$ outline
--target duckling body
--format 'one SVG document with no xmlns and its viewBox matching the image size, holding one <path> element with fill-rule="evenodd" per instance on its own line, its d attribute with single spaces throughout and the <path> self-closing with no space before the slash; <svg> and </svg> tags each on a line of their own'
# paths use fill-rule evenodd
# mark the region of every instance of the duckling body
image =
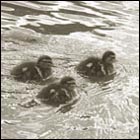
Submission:
<svg viewBox="0 0 140 140">
<path fill-rule="evenodd" d="M 99 77 L 97 78 L 103 77 L 109 75 L 111 75 L 114 71 L 113 62 L 115 58 L 115 54 L 111 51 L 108 51 L 104 53 L 102 58 L 94 57 L 90 57 L 80 63 L 76 68 L 77 72 L 82 76 L 89 77 L 87 78 Z"/>
<path fill-rule="evenodd" d="M 63 113 L 65 113 L 72 109 L 74 104 L 75 104 L 79 101 L 80 97 L 75 90 L 76 86 L 75 80 L 71 77 L 65 76 L 67 77 L 62 78 L 60 82 L 54 83 L 51 84 L 41 90 L 35 98 L 29 101 L 23 103 L 19 103 L 20 106 L 23 107 L 28 108 L 36 106 L 42 104 L 40 103 L 45 103 L 43 104 L 48 105 L 54 107 L 60 107 L 57 111 L 57 112 L 59 111 Z"/>
<path fill-rule="evenodd" d="M 51 67 L 52 63 L 51 58 L 47 56 L 41 56 L 38 60 L 37 62 L 25 62 L 19 65 L 18 65 L 12 69 L 11 74 L 14 78 L 15 79 L 19 81 L 25 82 L 36 81 L 36 82 L 41 81 L 44 79 L 48 78 L 52 73 Z"/>
<path fill-rule="evenodd" d="M 75 80 L 74 79 L 69 77 L 64 77 L 66 78 L 63 78 L 60 82 L 51 84 L 48 86 L 42 89 L 42 90 L 37 96 L 38 99 L 42 102 L 46 104 L 54 106 L 58 106 L 62 104 L 65 104 L 70 101 L 74 99 L 75 96 L 76 98 L 76 93 L 74 89 L 75 84 Z M 64 83 L 63 81 L 64 79 Z"/>
<path fill-rule="evenodd" d="M 94 57 L 90 57 L 80 63 L 77 67 L 78 68 L 76 68 L 79 74 L 85 76 L 101 76 L 105 74 L 101 71 L 101 60 L 98 58 Z"/>
</svg>

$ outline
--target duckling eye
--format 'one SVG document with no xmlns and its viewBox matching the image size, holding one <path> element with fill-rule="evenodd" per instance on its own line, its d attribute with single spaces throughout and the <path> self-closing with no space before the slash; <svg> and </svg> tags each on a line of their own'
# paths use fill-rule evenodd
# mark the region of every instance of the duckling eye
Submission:
<svg viewBox="0 0 140 140">
<path fill-rule="evenodd" d="M 53 63 L 49 60 L 44 59 L 39 62 L 42 63 L 45 64 L 43 63 L 47 64 L 51 64 Z"/>
<path fill-rule="evenodd" d="M 75 82 L 76 81 L 67 81 L 67 84 L 71 84 L 72 85 L 73 84 L 74 86 Z"/>
<path fill-rule="evenodd" d="M 113 55 L 111 55 L 110 58 L 115 59 L 115 56 Z"/>
<path fill-rule="evenodd" d="M 46 62 L 44 63 L 51 62 L 49 61 L 45 59 L 44 59 L 40 62 Z"/>
</svg>

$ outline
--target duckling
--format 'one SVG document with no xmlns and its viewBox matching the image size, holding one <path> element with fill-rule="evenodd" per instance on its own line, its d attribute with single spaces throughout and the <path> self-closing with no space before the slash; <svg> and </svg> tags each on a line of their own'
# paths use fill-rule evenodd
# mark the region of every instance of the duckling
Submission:
<svg viewBox="0 0 140 140">
<path fill-rule="evenodd" d="M 107 51 L 103 54 L 102 58 L 94 57 L 90 57 L 80 63 L 76 68 L 77 72 L 82 76 L 89 77 L 89 78 L 98 77 L 98 78 L 114 74 L 114 68 L 113 64 L 116 60 L 116 56 L 114 52 L 112 51 Z"/>
<path fill-rule="evenodd" d="M 74 89 L 76 88 L 76 83 L 74 78 L 67 76 L 65 77 L 63 77 L 60 82 L 51 84 L 48 86 L 42 89 L 42 90 L 36 97 L 42 102 L 46 104 L 51 105 L 56 107 L 62 104 L 67 104 L 65 103 L 69 102 L 74 99 L 75 96 L 76 98 L 76 93 Z"/>
<path fill-rule="evenodd" d="M 53 65 L 52 59 L 48 56 L 46 55 L 44 55 L 38 58 L 37 62 L 25 62 L 18 65 L 12 69 L 11 74 L 17 81 L 28 82 L 34 81 L 37 82 L 44 80 L 50 77 L 52 73 L 52 69 L 51 68 Z"/>
<path fill-rule="evenodd" d="M 42 103 L 43 103 L 50 106 L 55 107 L 60 107 L 57 111 L 57 112 L 59 111 L 63 113 L 67 112 L 68 111 L 73 108 L 73 105 L 76 104 L 80 97 L 76 92 L 75 89 L 77 86 L 74 78 L 68 76 L 64 76 L 60 81 L 61 82 L 53 83 L 51 84 L 41 90 L 35 98 L 28 102 L 23 103 L 19 104 L 20 106 L 28 108 L 33 107 Z"/>
</svg>

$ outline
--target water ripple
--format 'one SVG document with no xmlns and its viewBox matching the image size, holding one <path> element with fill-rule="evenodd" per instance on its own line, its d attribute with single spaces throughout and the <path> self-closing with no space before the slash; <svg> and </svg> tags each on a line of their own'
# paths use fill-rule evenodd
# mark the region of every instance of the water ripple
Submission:
<svg viewBox="0 0 140 140">
<path fill-rule="evenodd" d="M 32 138 L 36 139 L 40 138 L 44 139 L 57 138 L 80 138 L 111 139 L 115 138 L 122 139 L 130 138 L 131 139 L 138 138 L 139 123 L 139 52 L 139 12 L 138 2 L 120 1 L 47 1 L 1 1 L 1 23 L 2 45 L 2 71 L 1 75 L 2 85 L 2 129 L 2 138 Z M 34 98 L 43 87 L 43 85 L 38 85 L 23 83 L 19 83 L 10 76 L 10 70 L 16 65 L 22 61 L 29 60 L 36 60 L 39 56 L 45 54 L 51 56 L 55 65 L 55 69 L 53 69 L 53 76 L 59 79 L 66 75 L 70 75 L 74 77 L 78 86 L 77 90 L 81 96 L 77 104 L 74 105 L 72 110 L 63 114 L 64 113 L 57 112 L 59 108 L 54 108 L 43 105 L 36 107 L 27 109 L 19 107 L 18 103 Z M 97 56 L 101 57 L 106 50 L 111 50 L 115 52 L 118 60 L 115 67 L 117 73 L 114 77 L 104 81 L 91 81 L 79 76 L 75 71 L 75 67 L 83 60 L 90 56 Z"/>
</svg>

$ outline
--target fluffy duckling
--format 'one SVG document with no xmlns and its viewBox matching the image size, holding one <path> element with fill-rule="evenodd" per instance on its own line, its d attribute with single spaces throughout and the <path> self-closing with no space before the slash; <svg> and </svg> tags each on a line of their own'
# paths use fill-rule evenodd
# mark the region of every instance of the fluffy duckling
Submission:
<svg viewBox="0 0 140 140">
<path fill-rule="evenodd" d="M 54 83 L 53 83 L 42 89 L 36 97 L 30 101 L 22 104 L 19 104 L 20 106 L 28 108 L 33 107 L 42 103 L 43 103 L 50 106 L 57 107 L 61 107 L 57 110 L 59 111 L 63 113 L 64 113 L 70 110 L 75 103 L 79 100 L 80 96 L 76 93 L 75 88 L 77 87 L 76 84 L 75 79 L 71 78 L 73 77 L 65 76 L 67 77 L 63 77 L 60 82 Z M 60 106 L 61 104 L 62 106 Z"/>
<path fill-rule="evenodd" d="M 71 78 L 73 77 L 65 76 L 67 77 L 62 78 L 60 82 L 51 84 L 48 86 L 42 89 L 42 90 L 37 96 L 38 99 L 42 102 L 49 105 L 55 106 L 59 106 L 61 104 L 65 104 L 70 101 L 76 97 L 76 93 L 74 89 L 76 88 L 76 84 L 75 79 Z"/>
<path fill-rule="evenodd" d="M 26 62 L 22 63 L 19 65 L 18 65 L 12 69 L 11 74 L 14 78 L 15 79 L 19 81 L 26 82 L 34 81 L 38 82 L 46 79 L 52 74 L 52 72 L 51 68 L 53 65 L 52 59 L 48 56 L 46 55 L 44 55 L 40 57 L 37 61 L 38 62 Z"/>
<path fill-rule="evenodd" d="M 102 58 L 94 57 L 90 57 L 80 63 L 76 68 L 77 71 L 80 75 L 91 78 L 96 77 L 101 77 L 110 75 L 114 74 L 114 69 L 113 64 L 116 60 L 116 56 L 114 52 L 110 51 L 106 51 L 103 55 Z"/>
</svg>

